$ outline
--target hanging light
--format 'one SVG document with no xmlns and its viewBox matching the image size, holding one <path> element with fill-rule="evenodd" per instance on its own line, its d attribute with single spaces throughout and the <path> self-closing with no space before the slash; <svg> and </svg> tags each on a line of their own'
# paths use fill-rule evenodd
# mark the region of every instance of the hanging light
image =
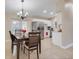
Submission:
<svg viewBox="0 0 79 59">
<path fill-rule="evenodd" d="M 21 0 L 22 6 L 21 12 L 20 10 L 17 14 L 22 20 L 28 16 L 29 14 L 30 13 L 26 12 L 25 11 L 23 8 L 23 6 L 24 0 Z"/>
</svg>

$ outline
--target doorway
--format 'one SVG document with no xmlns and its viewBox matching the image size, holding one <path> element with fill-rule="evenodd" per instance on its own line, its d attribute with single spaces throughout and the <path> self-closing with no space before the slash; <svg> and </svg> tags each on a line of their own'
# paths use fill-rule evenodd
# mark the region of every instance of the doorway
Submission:
<svg viewBox="0 0 79 59">
<path fill-rule="evenodd" d="M 37 31 L 41 32 L 41 39 L 44 39 L 44 23 L 43 22 L 33 21 L 32 24 L 32 31 Z"/>
</svg>

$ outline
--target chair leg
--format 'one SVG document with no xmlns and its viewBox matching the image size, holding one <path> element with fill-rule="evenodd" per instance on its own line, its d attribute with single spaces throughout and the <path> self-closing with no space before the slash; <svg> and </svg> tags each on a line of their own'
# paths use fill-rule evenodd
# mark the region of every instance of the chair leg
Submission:
<svg viewBox="0 0 79 59">
<path fill-rule="evenodd" d="M 30 59 L 30 51 L 28 49 L 28 59 Z"/>
<path fill-rule="evenodd" d="M 11 48 L 12 54 L 13 52 L 13 45 L 12 43 Z"/>
<path fill-rule="evenodd" d="M 25 47 L 23 47 L 23 52 L 25 55 Z"/>
<path fill-rule="evenodd" d="M 20 45 L 22 51 L 22 42 Z"/>
<path fill-rule="evenodd" d="M 37 48 L 37 59 L 39 59 L 38 49 L 38 45 Z"/>
</svg>

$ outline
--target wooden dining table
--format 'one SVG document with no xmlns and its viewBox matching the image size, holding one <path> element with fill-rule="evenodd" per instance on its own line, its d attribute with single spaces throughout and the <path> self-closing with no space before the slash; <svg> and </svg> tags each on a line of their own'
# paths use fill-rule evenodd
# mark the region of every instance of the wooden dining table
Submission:
<svg viewBox="0 0 79 59">
<path fill-rule="evenodd" d="M 20 46 L 23 41 L 28 42 L 29 40 L 29 38 L 21 38 L 17 39 L 16 43 L 17 41 L 17 59 L 19 59 L 20 50 Z"/>
<path fill-rule="evenodd" d="M 29 42 L 29 38 L 28 37 L 26 38 L 17 38 L 16 36 L 17 40 L 16 43 L 17 41 L 17 59 L 19 59 L 20 50 L 20 46 L 23 41 L 28 42 Z M 39 45 L 38 43 L 39 47 L 39 53 L 41 53 L 41 38 L 39 36 Z"/>
</svg>

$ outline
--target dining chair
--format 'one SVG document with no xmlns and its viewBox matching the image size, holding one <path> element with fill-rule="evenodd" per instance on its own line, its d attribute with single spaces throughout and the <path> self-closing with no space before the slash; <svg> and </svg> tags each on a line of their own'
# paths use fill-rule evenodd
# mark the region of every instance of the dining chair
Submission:
<svg viewBox="0 0 79 59">
<path fill-rule="evenodd" d="M 39 35 L 37 33 L 33 32 L 29 32 L 28 37 L 29 35 L 29 41 L 27 42 L 25 42 L 25 47 L 28 51 L 28 59 L 30 59 L 30 51 L 36 50 L 37 52 L 37 59 L 39 59 L 38 48 L 39 39 Z"/>
<path fill-rule="evenodd" d="M 11 40 L 11 49 L 13 54 L 14 45 L 17 45 L 17 41 L 16 43 L 17 38 L 10 32 L 12 31 L 9 31 L 10 36 Z"/>
<path fill-rule="evenodd" d="M 21 37 L 22 35 L 22 33 L 20 29 L 15 29 L 15 34 L 17 37 Z"/>
<path fill-rule="evenodd" d="M 19 37 L 19 39 L 23 39 L 23 34 L 21 29 L 15 29 L 15 34 L 18 40 Z M 22 51 L 23 49 L 23 42 L 20 42 L 20 45 Z"/>
</svg>

